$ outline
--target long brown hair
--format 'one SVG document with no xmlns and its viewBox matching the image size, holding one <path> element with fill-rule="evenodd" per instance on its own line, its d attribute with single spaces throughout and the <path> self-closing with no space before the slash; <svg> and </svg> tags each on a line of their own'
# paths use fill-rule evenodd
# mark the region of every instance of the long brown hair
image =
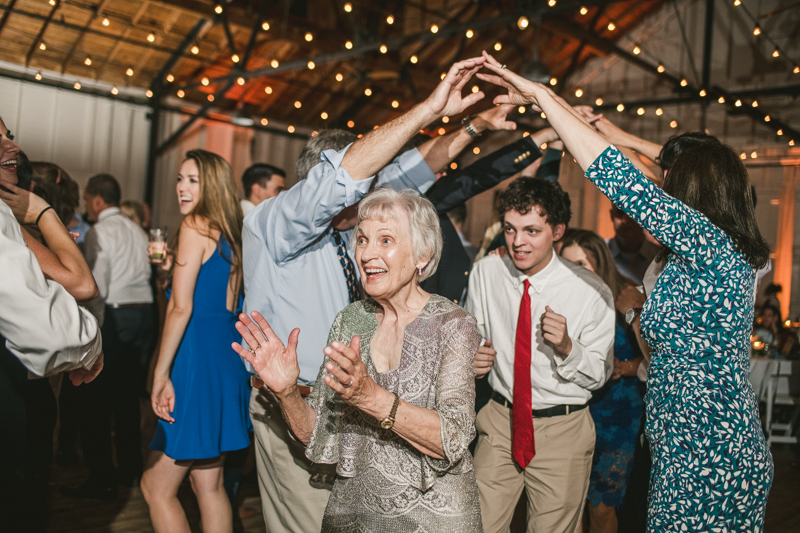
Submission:
<svg viewBox="0 0 800 533">
<path fill-rule="evenodd" d="M 187 217 L 198 217 L 206 220 L 209 228 L 219 231 L 226 239 L 231 249 L 231 257 L 224 257 L 232 264 L 231 286 L 237 295 L 243 291 L 242 257 L 242 237 L 243 215 L 231 167 L 221 156 L 205 150 L 197 149 L 188 151 L 184 160 L 192 159 L 198 168 L 200 196 L 198 202 Z M 173 248 L 177 257 L 180 237 L 178 232 Z"/>
<path fill-rule="evenodd" d="M 623 286 L 633 283 L 619 273 L 609 248 L 604 240 L 594 232 L 589 230 L 572 228 L 567 230 L 561 240 L 562 244 L 561 250 L 577 244 L 594 263 L 596 274 L 601 277 L 611 290 L 615 299 Z"/>
<path fill-rule="evenodd" d="M 34 185 L 33 192 L 43 198 L 53 207 L 62 223 L 68 228 L 80 204 L 79 188 L 76 182 L 72 180 L 68 173 L 56 164 L 48 162 L 31 162 L 32 178 Z"/>
</svg>

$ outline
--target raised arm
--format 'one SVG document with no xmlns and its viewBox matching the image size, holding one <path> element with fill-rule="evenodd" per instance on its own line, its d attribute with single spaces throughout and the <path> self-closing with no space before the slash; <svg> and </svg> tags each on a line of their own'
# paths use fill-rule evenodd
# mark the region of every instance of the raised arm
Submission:
<svg viewBox="0 0 800 533">
<path fill-rule="evenodd" d="M 657 161 L 663 146 L 643 139 L 623 130 L 614 124 L 608 119 L 604 117 L 595 122 L 594 125 L 599 132 L 612 144 L 620 148 L 624 147 L 629 148 L 644 155 L 652 161 Z"/>
<path fill-rule="evenodd" d="M 72 237 L 55 212 L 42 198 L 28 191 L 10 184 L 4 184 L 8 191 L 0 189 L 0 197 L 11 209 L 20 224 L 37 224 L 46 244 L 42 245 L 23 228 L 23 237 L 36 258 L 46 277 L 60 283 L 77 301 L 87 301 L 97 296 L 98 289 L 86 260 Z"/>
<path fill-rule="evenodd" d="M 190 216 L 185 218 L 180 228 L 180 242 L 174 264 L 171 295 L 167 306 L 164 326 L 155 369 L 151 401 L 154 412 L 161 418 L 169 422 L 175 422 L 171 415 L 174 410 L 175 397 L 170 377 L 170 370 L 176 354 L 184 335 L 193 311 L 193 297 L 205 250 L 209 247 L 210 238 L 205 235 L 207 229 L 202 220 Z"/>
<path fill-rule="evenodd" d="M 46 280 L 34 256 L 24 243 L 20 227 L 7 205 L 0 201 L 0 285 L 0 301 L 4 302 L 0 318 L 0 335 L 6 338 L 6 346 L 23 364 L 29 371 L 38 376 L 48 376 L 64 371 L 85 370 L 92 369 L 102 354 L 102 340 L 96 320 L 86 310 L 79 307 L 73 297 L 58 283 Z M 86 383 L 94 378 L 95 374 L 86 376 Z"/>
</svg>

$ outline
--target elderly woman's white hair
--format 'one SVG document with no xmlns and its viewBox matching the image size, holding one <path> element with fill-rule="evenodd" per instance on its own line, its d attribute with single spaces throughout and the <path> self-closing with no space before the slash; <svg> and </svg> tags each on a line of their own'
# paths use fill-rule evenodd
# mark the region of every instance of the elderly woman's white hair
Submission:
<svg viewBox="0 0 800 533">
<path fill-rule="evenodd" d="M 366 195 L 360 203 L 358 211 L 358 219 L 351 238 L 351 247 L 355 250 L 357 238 L 358 228 L 362 221 L 368 219 L 384 221 L 391 218 L 397 219 L 401 210 L 407 214 L 409 222 L 409 230 L 414 258 L 414 262 L 427 261 L 427 265 L 423 268 L 418 280 L 421 281 L 428 278 L 434 274 L 438 266 L 442 254 L 443 240 L 438 215 L 432 203 L 412 189 L 404 189 L 399 191 L 388 188 L 381 187 Z"/>
</svg>

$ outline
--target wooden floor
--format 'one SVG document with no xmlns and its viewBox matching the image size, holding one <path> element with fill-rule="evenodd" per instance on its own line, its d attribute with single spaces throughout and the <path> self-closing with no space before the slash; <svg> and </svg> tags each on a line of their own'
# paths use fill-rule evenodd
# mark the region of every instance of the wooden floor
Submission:
<svg viewBox="0 0 800 533">
<path fill-rule="evenodd" d="M 54 464 L 50 492 L 51 521 L 49 531 L 53 533 L 100 533 L 113 532 L 126 533 L 152 532 L 147 506 L 139 489 L 121 489 L 117 501 L 81 500 L 64 497 L 57 490 L 63 484 L 75 484 L 83 480 L 86 472 L 82 464 L 70 467 L 60 467 Z M 767 507 L 765 533 L 800 533 L 800 470 L 789 465 L 796 458 L 793 446 L 777 445 L 772 449 L 775 462 L 775 477 Z M 236 519 L 235 532 L 262 533 L 266 530 L 261 514 L 261 505 L 254 471 L 247 474 L 248 466 L 239 492 L 237 505 L 256 510 L 255 515 L 244 520 Z M 186 511 L 193 532 L 201 532 L 199 513 L 195 499 L 187 479 L 182 486 L 179 497 Z M 155 426 L 154 418 L 145 421 L 143 447 L 148 443 Z"/>
</svg>

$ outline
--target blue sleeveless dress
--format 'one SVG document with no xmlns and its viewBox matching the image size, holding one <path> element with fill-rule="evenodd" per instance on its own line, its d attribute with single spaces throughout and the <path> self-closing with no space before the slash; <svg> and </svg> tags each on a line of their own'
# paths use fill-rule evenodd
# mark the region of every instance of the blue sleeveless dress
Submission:
<svg viewBox="0 0 800 533">
<path fill-rule="evenodd" d="M 151 450 L 161 451 L 174 460 L 197 460 L 215 458 L 226 452 L 241 449 L 250 445 L 249 434 L 252 428 L 249 412 L 249 375 L 231 347 L 231 343 L 242 339 L 234 327 L 237 315 L 226 309 L 227 287 L 231 269 L 231 249 L 222 236 L 219 245 L 210 258 L 201 266 L 193 297 L 193 312 L 174 360 L 171 377 L 175 392 L 174 424 L 159 420 L 154 436 L 149 446 Z"/>
</svg>

